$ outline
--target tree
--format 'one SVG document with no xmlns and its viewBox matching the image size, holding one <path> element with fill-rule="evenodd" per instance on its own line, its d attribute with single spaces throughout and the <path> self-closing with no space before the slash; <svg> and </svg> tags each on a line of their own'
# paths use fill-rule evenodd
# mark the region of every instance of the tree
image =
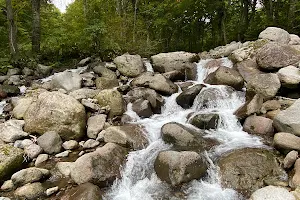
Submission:
<svg viewBox="0 0 300 200">
<path fill-rule="evenodd" d="M 41 2 L 41 1 L 42 0 L 32 0 L 32 17 L 33 15 L 32 22 L 32 51 L 35 55 L 40 53 L 41 32 L 40 12 Z"/>
<path fill-rule="evenodd" d="M 17 42 L 17 27 L 14 18 L 14 14 L 12 6 L 12 4 L 11 0 L 6 0 L 6 11 L 8 23 L 8 27 L 9 31 L 8 30 L 9 36 L 9 41 L 10 51 L 12 59 L 16 59 L 19 53 Z"/>
</svg>

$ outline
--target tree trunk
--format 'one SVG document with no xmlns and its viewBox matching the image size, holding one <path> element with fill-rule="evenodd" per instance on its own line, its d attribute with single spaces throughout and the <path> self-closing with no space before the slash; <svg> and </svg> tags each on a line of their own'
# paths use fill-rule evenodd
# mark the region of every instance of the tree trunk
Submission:
<svg viewBox="0 0 300 200">
<path fill-rule="evenodd" d="M 38 54 L 40 51 L 40 35 L 41 31 L 40 16 L 40 10 L 41 0 L 32 0 L 32 8 L 33 18 L 32 41 L 32 51 L 34 54 Z"/>
<path fill-rule="evenodd" d="M 9 43 L 11 55 L 12 59 L 14 59 L 18 56 L 19 50 L 18 52 L 17 39 L 17 27 L 15 23 L 14 18 L 13 10 L 11 0 L 6 0 L 6 10 L 7 14 L 8 26 L 9 32 L 8 30 L 9 36 Z"/>
<path fill-rule="evenodd" d="M 138 0 L 135 0 L 134 5 L 134 17 L 133 32 L 133 43 L 135 43 L 135 39 L 136 29 L 137 16 L 137 12 Z"/>
</svg>

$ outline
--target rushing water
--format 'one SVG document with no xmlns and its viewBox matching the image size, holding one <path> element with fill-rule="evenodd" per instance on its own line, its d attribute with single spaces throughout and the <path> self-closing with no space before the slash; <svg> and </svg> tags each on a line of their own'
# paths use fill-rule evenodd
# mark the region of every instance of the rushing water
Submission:
<svg viewBox="0 0 300 200">
<path fill-rule="evenodd" d="M 115 181 L 112 187 L 107 193 L 104 199 L 111 200 L 138 200 L 175 199 L 202 200 L 234 200 L 243 199 L 237 192 L 231 189 L 222 188 L 220 182 L 218 172 L 218 168 L 214 162 L 217 157 L 224 153 L 233 149 L 244 147 L 259 147 L 263 145 L 259 138 L 250 135 L 242 131 L 242 127 L 237 119 L 232 113 L 245 102 L 245 93 L 233 90 L 225 86 L 217 86 L 207 85 L 195 99 L 193 107 L 189 109 L 182 109 L 176 102 L 176 98 L 180 93 L 176 93 L 169 97 L 165 97 L 165 104 L 162 109 L 162 113 L 154 115 L 150 118 L 140 119 L 135 112 L 131 109 L 132 105 L 129 104 L 127 113 L 134 119 L 132 123 L 136 123 L 145 127 L 147 137 L 149 141 L 149 145 L 145 149 L 131 152 L 128 157 L 127 162 L 121 172 L 121 179 Z M 209 166 L 207 176 L 200 180 L 195 180 L 184 186 L 182 191 L 185 197 L 175 197 L 170 186 L 159 180 L 154 171 L 154 162 L 159 152 L 171 148 L 161 140 L 161 127 L 165 124 L 171 122 L 177 122 L 187 126 L 191 126 L 187 121 L 187 116 L 191 113 L 219 113 L 220 119 L 217 130 L 206 130 L 206 137 L 215 139 L 219 141 L 220 145 L 204 153 L 209 162 Z M 213 72 L 218 68 L 214 67 L 208 69 L 203 66 L 210 60 L 203 60 L 198 63 L 198 79 L 195 83 L 202 83 L 209 73 Z M 222 61 L 224 66 L 228 67 L 232 67 L 232 63 L 225 57 Z M 148 65 L 147 70 L 153 70 Z M 207 101 L 209 96 L 213 97 Z"/>
</svg>

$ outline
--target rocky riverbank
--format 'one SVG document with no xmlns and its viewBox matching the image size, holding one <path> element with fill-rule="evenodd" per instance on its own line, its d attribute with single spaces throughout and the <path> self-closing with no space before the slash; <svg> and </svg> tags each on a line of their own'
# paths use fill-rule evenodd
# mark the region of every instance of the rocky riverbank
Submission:
<svg viewBox="0 0 300 200">
<path fill-rule="evenodd" d="M 125 54 L 114 59 L 110 64 L 94 58 L 87 58 L 78 63 L 78 68 L 54 73 L 51 67 L 38 65 L 36 70 L 26 69 L 9 69 L 6 76 L 0 76 L 0 95 L 3 107 L 0 128 L 0 196 L 0 200 L 16 199 L 87 200 L 112 199 L 229 199 L 238 199 L 249 198 L 253 200 L 271 199 L 278 200 L 300 199 L 300 160 L 297 155 L 300 148 L 300 99 L 299 85 L 300 81 L 300 38 L 279 28 L 269 27 L 260 34 L 258 40 L 244 43 L 233 43 L 199 54 L 183 52 L 162 53 L 151 57 L 150 63 L 137 55 Z M 213 188 L 211 192 L 206 192 L 196 180 L 211 180 L 215 176 L 216 181 L 206 183 L 217 185 L 218 190 Z M 193 192 L 195 188 L 201 190 L 196 198 Z M 144 191 L 141 197 L 132 193 L 136 191 Z M 143 181 L 156 184 L 145 186 Z M 125 179 L 130 179 L 130 184 L 126 185 Z M 127 189 L 135 184 L 135 190 Z"/>
</svg>

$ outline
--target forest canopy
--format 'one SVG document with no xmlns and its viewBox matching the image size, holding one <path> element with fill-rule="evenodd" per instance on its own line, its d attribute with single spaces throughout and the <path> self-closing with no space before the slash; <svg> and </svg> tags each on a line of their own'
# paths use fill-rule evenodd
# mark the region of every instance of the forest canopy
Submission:
<svg viewBox="0 0 300 200">
<path fill-rule="evenodd" d="M 33 61 L 53 64 L 72 59 L 77 59 L 92 55 L 99 56 L 105 60 L 126 52 L 148 56 L 160 52 L 180 51 L 200 52 L 235 41 L 244 41 L 257 39 L 258 33 L 270 25 L 280 27 L 291 33 L 300 34 L 300 2 L 296 0 L 129 0 L 76 0 L 68 6 L 66 12 L 62 13 L 52 4 L 51 0 L 0 0 L 2 11 L 0 18 L 0 60 L 2 64 L 22 59 L 27 64 Z M 13 27 L 17 28 L 15 34 L 16 55 L 12 51 L 12 40 L 8 38 L 13 35 Z M 10 9 L 12 12 L 13 22 L 8 18 Z M 12 10 L 8 5 L 12 4 Z"/>
</svg>

